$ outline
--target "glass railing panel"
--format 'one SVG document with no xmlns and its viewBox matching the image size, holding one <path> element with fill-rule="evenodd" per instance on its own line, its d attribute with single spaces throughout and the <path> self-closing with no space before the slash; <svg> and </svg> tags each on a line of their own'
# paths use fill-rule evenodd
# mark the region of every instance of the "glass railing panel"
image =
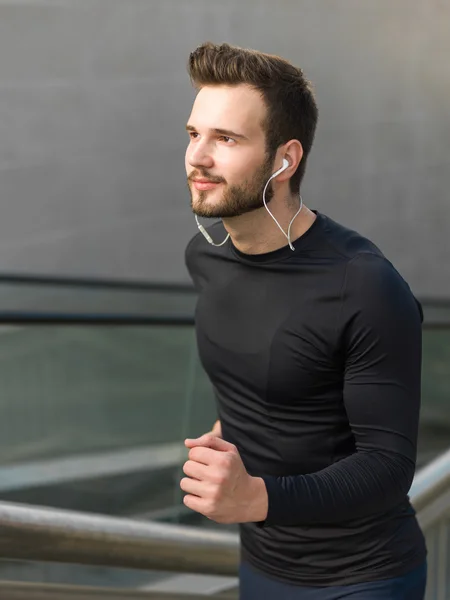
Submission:
<svg viewBox="0 0 450 600">
<path fill-rule="evenodd" d="M 130 481 L 133 472 L 138 472 L 135 485 L 142 486 L 141 475 L 147 461 L 158 467 L 158 490 L 165 489 L 164 502 L 151 503 L 146 497 L 157 495 L 149 472 L 146 486 L 142 489 L 143 501 L 138 503 L 142 511 L 165 510 L 180 503 L 173 467 L 184 459 L 182 444 L 185 437 L 193 437 L 209 430 L 216 417 L 216 409 L 211 386 L 198 360 L 193 327 L 186 326 L 121 327 L 97 326 L 2 326 L 0 330 L 0 392 L 2 400 L 0 407 L 0 497 L 19 498 L 21 487 L 27 480 L 30 486 L 39 483 L 42 490 L 39 501 L 45 500 L 46 486 L 59 481 L 58 485 L 80 487 L 79 481 L 91 478 L 90 491 L 94 497 L 104 496 L 109 488 L 104 481 Z M 423 392 L 419 445 L 419 467 L 450 446 L 450 329 L 424 331 Z M 119 502 L 106 498 L 102 501 L 110 513 L 118 509 Z M 59 480 L 54 474 L 61 471 Z"/>
<path fill-rule="evenodd" d="M 198 435 L 211 426 L 215 412 L 208 383 L 197 376 L 198 362 L 193 328 L 189 326 L 146 326 L 0 326 L 0 499 L 119 514 L 171 512 L 174 505 L 177 473 L 186 453 L 181 441 L 187 436 Z"/>
<path fill-rule="evenodd" d="M 0 459 L 3 464 L 20 460 L 26 460 L 135 446 L 179 441 L 183 420 L 182 405 L 189 377 L 188 368 L 192 342 L 192 329 L 188 327 L 29 326 L 0 329 L 0 393 L 2 398 L 0 426 Z"/>
<path fill-rule="evenodd" d="M 422 391 L 422 402 L 420 424 L 418 454 L 418 467 L 422 466 L 450 447 L 450 328 L 443 324 L 442 327 L 424 330 L 423 335 Z"/>
</svg>

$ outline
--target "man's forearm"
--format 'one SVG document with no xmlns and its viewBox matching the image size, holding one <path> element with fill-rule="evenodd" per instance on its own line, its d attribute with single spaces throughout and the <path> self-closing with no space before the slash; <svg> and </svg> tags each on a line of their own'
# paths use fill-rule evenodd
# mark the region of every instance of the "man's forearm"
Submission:
<svg viewBox="0 0 450 600">
<path fill-rule="evenodd" d="M 248 501 L 249 512 L 248 513 L 247 522 L 262 522 L 266 520 L 268 512 L 268 495 L 265 481 L 259 477 L 250 477 L 250 485 Z"/>
<path fill-rule="evenodd" d="M 406 497 L 412 482 L 415 466 L 410 460 L 398 454 L 372 451 L 373 452 L 358 452 L 315 474 L 283 477 L 262 476 L 266 486 L 268 497 L 268 515 L 262 526 L 279 525 L 288 525 L 337 522 L 358 518 L 389 509 L 398 504 Z"/>
</svg>

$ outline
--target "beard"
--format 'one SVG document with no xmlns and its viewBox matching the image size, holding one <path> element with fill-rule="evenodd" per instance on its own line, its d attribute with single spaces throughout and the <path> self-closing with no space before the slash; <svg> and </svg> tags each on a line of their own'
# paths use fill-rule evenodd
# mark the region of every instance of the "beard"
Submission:
<svg viewBox="0 0 450 600">
<path fill-rule="evenodd" d="M 263 196 L 264 188 L 272 174 L 273 166 L 273 157 L 267 157 L 263 164 L 256 170 L 254 174 L 240 185 L 232 185 L 228 186 L 223 178 L 209 176 L 207 172 L 198 170 L 190 174 L 188 178 L 188 186 L 191 196 L 191 207 L 194 213 L 200 217 L 219 219 L 237 217 L 264 207 Z M 221 198 L 208 203 L 208 195 L 211 191 L 196 191 L 197 196 L 195 203 L 192 188 L 192 179 L 200 176 L 216 183 L 222 183 L 225 187 Z M 266 189 L 266 204 L 274 196 L 271 182 Z"/>
</svg>

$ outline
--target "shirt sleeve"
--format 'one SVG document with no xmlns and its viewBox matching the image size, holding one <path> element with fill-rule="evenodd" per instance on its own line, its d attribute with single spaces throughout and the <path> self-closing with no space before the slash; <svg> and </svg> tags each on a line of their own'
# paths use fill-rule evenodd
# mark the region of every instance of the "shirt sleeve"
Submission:
<svg viewBox="0 0 450 600">
<path fill-rule="evenodd" d="M 348 263 L 343 286 L 340 310 L 337 315 L 338 342 L 344 367 L 343 386 L 343 400 L 355 442 L 356 452 L 316 473 L 282 477 L 263 477 L 268 492 L 269 506 L 267 519 L 258 526 L 307 524 L 338 522 L 384 512 L 403 502 L 406 498 L 414 476 L 420 403 L 421 371 L 421 309 L 405 281 L 384 257 L 369 253 L 359 255 Z"/>
</svg>

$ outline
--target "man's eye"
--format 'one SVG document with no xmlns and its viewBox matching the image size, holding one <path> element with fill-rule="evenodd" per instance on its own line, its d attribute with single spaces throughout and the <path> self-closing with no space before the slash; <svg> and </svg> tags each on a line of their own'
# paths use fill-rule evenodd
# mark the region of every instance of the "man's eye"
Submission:
<svg viewBox="0 0 450 600">
<path fill-rule="evenodd" d="M 196 136 L 198 136 L 198 133 L 196 132 L 191 132 L 193 131 L 189 132 L 189 136 L 193 139 L 196 139 Z"/>
<path fill-rule="evenodd" d="M 236 141 L 232 138 L 228 136 L 220 136 L 220 138 L 218 139 L 225 141 L 227 143 L 231 142 L 235 142 Z"/>
</svg>

